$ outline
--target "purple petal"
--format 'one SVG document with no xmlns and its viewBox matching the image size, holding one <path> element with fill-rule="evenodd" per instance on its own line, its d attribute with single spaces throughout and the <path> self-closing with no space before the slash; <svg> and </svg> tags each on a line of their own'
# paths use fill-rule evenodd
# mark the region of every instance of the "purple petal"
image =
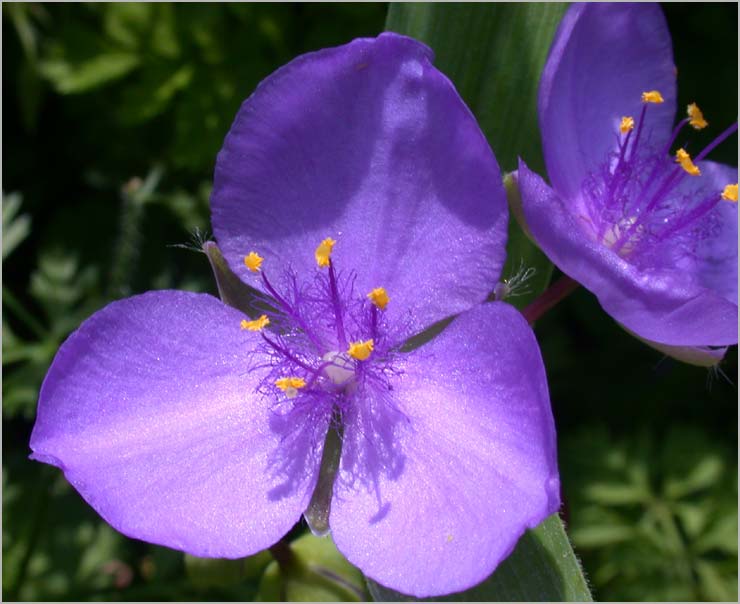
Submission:
<svg viewBox="0 0 740 604">
<path fill-rule="evenodd" d="M 218 157 L 212 201 L 212 218 L 218 242 L 232 268 L 249 283 L 256 279 L 243 265 L 243 256 L 253 249 L 266 258 L 262 268 L 272 276 L 290 264 L 299 274 L 312 275 L 317 269 L 313 250 L 325 236 L 337 240 L 332 259 L 339 270 L 357 270 L 357 289 L 361 294 L 382 285 L 393 300 L 387 311 L 392 315 L 411 311 L 423 326 L 482 301 L 496 284 L 504 259 L 508 214 L 498 165 L 480 129 L 448 79 L 431 65 L 431 50 L 416 41 L 388 32 L 375 39 L 357 39 L 350 44 L 301 56 L 267 78 L 241 108 Z"/>
<path fill-rule="evenodd" d="M 724 201 L 718 204 L 701 226 L 706 231 L 703 238 L 699 239 L 695 265 L 685 268 L 697 277 L 703 286 L 714 291 L 737 306 L 738 298 L 738 204 Z M 711 192 L 721 192 L 726 185 L 739 182 L 737 168 L 710 161 L 699 162 L 702 177 L 686 179 L 682 193 L 696 191 L 695 195 L 706 195 Z"/>
<path fill-rule="evenodd" d="M 606 160 L 608 153 L 616 147 L 619 123 L 622 116 L 632 116 L 637 123 L 642 108 L 641 92 L 659 90 L 666 101 L 662 104 L 648 106 L 643 140 L 650 139 L 657 145 L 663 145 L 668 139 L 676 109 L 676 88 L 671 39 L 660 6 L 651 4 L 590 3 L 572 5 L 560 25 L 541 79 L 539 94 L 539 116 L 547 171 L 554 189 L 564 198 L 578 198 L 584 178 Z"/>
<path fill-rule="evenodd" d="M 524 214 L 528 227 L 539 245 L 552 261 L 565 273 L 582 284 L 597 296 L 604 310 L 620 323 L 643 338 L 662 344 L 685 346 L 724 346 L 737 343 L 737 300 L 731 301 L 716 291 L 709 289 L 697 279 L 678 270 L 659 269 L 641 270 L 624 260 L 610 249 L 594 241 L 570 211 L 562 199 L 521 161 L 518 176 Z"/>
<path fill-rule="evenodd" d="M 416 596 L 438 595 L 463 590 L 485 579 L 512 550 L 525 529 L 534 527 L 559 508 L 559 482 L 556 461 L 556 443 L 544 368 L 534 334 L 518 311 L 502 302 L 483 305 L 459 316 L 442 334 L 409 356 L 402 376 L 394 384 L 393 396 L 407 423 L 398 425 L 390 455 L 395 458 L 394 470 L 373 467 L 371 445 L 377 435 L 369 433 L 361 411 L 346 427 L 340 477 L 335 485 L 330 522 L 335 543 L 345 556 L 369 577 L 390 588 Z M 345 464 L 348 454 L 351 459 L 364 456 L 369 463 L 364 476 L 354 473 L 355 464 Z"/>
<path fill-rule="evenodd" d="M 256 334 L 239 330 L 243 315 L 208 295 L 163 290 L 112 303 L 88 319 L 61 347 L 43 384 L 31 445 L 33 458 L 61 467 L 70 483 L 113 526 L 128 536 L 179 549 L 198 556 L 233 557 L 248 555 L 272 545 L 292 527 L 306 507 L 314 485 L 327 422 L 302 434 L 303 457 L 288 465 L 282 443 L 285 435 L 276 429 L 268 403 L 254 391 L 264 372 L 254 366 L 258 361 L 253 352 Z"/>
</svg>

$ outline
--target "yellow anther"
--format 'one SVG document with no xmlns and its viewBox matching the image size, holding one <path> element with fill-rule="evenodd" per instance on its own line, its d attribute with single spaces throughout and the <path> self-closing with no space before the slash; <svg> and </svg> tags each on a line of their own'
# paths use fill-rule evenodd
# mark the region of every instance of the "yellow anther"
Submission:
<svg viewBox="0 0 740 604">
<path fill-rule="evenodd" d="M 721 197 L 725 200 L 737 203 L 738 201 L 738 183 L 734 184 L 729 184 L 724 187 Z"/>
<path fill-rule="evenodd" d="M 363 361 L 369 357 L 374 348 L 374 343 L 372 339 L 361 342 L 355 342 L 350 344 L 347 354 L 353 358 Z"/>
<path fill-rule="evenodd" d="M 275 385 L 281 390 L 285 391 L 291 388 L 299 389 L 305 387 L 306 384 L 304 378 L 294 377 L 289 377 L 285 378 L 281 378 L 275 381 Z"/>
<path fill-rule="evenodd" d="M 325 267 L 329 266 L 331 253 L 336 241 L 330 238 L 326 238 L 320 243 L 315 252 L 315 258 L 319 267 Z"/>
<path fill-rule="evenodd" d="M 381 310 L 384 310 L 388 303 L 390 299 L 385 289 L 381 287 L 379 287 L 372 290 L 367 296 L 373 304 Z"/>
<path fill-rule="evenodd" d="M 676 155 L 676 162 L 680 164 L 683 169 L 689 174 L 693 176 L 697 176 L 701 174 L 700 170 L 693 162 L 689 154 L 682 148 L 677 150 Z"/>
<path fill-rule="evenodd" d="M 306 383 L 304 379 L 297 377 L 288 377 L 286 378 L 281 378 L 275 381 L 275 385 L 286 394 L 288 398 L 294 398 L 297 396 L 298 390 L 306 386 Z"/>
<path fill-rule="evenodd" d="M 242 320 L 240 325 L 242 330 L 256 331 L 254 332 L 260 331 L 266 327 L 270 322 L 269 318 L 263 314 L 258 319 L 250 321 Z"/>
<path fill-rule="evenodd" d="M 622 117 L 619 128 L 621 133 L 626 134 L 634 128 L 634 118 L 627 116 Z"/>
<path fill-rule="evenodd" d="M 692 103 L 687 106 L 687 114 L 689 118 L 689 123 L 695 130 L 700 130 L 706 127 L 708 123 L 704 118 L 703 113 L 695 103 Z"/>
<path fill-rule="evenodd" d="M 663 103 L 664 100 L 660 92 L 656 90 L 651 91 L 643 92 L 641 97 L 643 103 Z"/>
<path fill-rule="evenodd" d="M 244 263 L 251 272 L 258 272 L 264 259 L 255 252 L 253 251 L 244 257 Z"/>
</svg>

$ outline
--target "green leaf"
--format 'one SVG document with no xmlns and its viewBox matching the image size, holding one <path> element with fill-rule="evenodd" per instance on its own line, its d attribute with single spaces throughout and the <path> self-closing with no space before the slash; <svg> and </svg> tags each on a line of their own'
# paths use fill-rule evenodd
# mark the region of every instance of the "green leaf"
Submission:
<svg viewBox="0 0 740 604">
<path fill-rule="evenodd" d="M 3 195 L 2 206 L 2 257 L 3 261 L 30 233 L 31 225 L 31 220 L 29 216 L 25 214 L 19 214 L 22 198 L 19 193 L 11 193 Z"/>
<path fill-rule="evenodd" d="M 730 602 L 737 600 L 737 589 L 732 589 L 727 578 L 723 577 L 713 565 L 704 561 L 699 561 L 696 565 L 696 571 L 704 597 L 709 600 Z"/>
<path fill-rule="evenodd" d="M 192 65 L 187 64 L 174 70 L 170 64 L 163 64 L 144 71 L 136 83 L 128 87 L 124 93 L 126 102 L 121 115 L 122 119 L 127 123 L 135 124 L 149 120 L 167 110 L 176 93 L 189 85 L 192 79 L 194 70 Z"/>
<path fill-rule="evenodd" d="M 525 533 L 510 556 L 504 560 L 490 577 L 477 586 L 467 591 L 442 597 L 428 598 L 421 601 L 592 601 L 590 593 L 561 521 L 556 514 L 548 518 L 536 528 Z M 418 600 L 384 587 L 368 578 L 368 586 L 371 594 L 376 601 L 414 601 Z"/>
<path fill-rule="evenodd" d="M 502 169 L 507 172 L 517 169 L 517 157 L 524 158 L 531 169 L 540 172 L 544 169 L 537 121 L 536 102 L 539 79 L 554 33 L 565 10 L 565 3 L 542 3 L 520 4 L 501 3 L 461 4 L 435 3 L 392 3 L 389 10 L 386 29 L 411 36 L 429 45 L 435 52 L 435 65 L 450 78 L 476 117 L 492 148 Z M 509 230 L 508 257 L 502 276 L 510 279 L 522 266 L 535 268 L 537 273 L 529 282 L 529 293 L 508 300 L 521 309 L 541 292 L 550 280 L 552 265 L 536 246 L 529 241 L 512 219 Z"/>
<path fill-rule="evenodd" d="M 604 505 L 627 505 L 646 503 L 651 498 L 651 492 L 641 485 L 619 483 L 595 482 L 585 487 L 583 493 L 584 497 Z"/>
<path fill-rule="evenodd" d="M 62 94 L 73 94 L 86 92 L 123 77 L 136 68 L 140 64 L 140 59 L 137 55 L 126 52 L 111 52 L 97 55 L 79 63 L 72 63 L 64 59 L 51 59 L 39 63 L 39 69 L 42 75 L 51 81 L 58 92 Z"/>
<path fill-rule="evenodd" d="M 628 541 L 635 538 L 635 531 L 634 527 L 623 524 L 614 523 L 616 524 L 599 523 L 586 526 L 580 529 L 571 532 L 573 541 L 578 547 L 591 548 L 610 546 L 619 543 Z"/>
</svg>

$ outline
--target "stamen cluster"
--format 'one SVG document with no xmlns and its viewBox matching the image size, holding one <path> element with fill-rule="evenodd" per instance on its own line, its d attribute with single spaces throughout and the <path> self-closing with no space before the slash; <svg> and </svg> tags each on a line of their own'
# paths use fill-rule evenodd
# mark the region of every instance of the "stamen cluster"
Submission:
<svg viewBox="0 0 740 604">
<path fill-rule="evenodd" d="M 336 241 L 327 238 L 320 243 L 314 254 L 318 268 L 316 274 L 303 284 L 294 271 L 286 270 L 279 288 L 273 285 L 262 266 L 263 259 L 254 251 L 244 257 L 244 261 L 253 273 L 259 273 L 264 291 L 271 296 L 270 308 L 253 321 L 241 321 L 241 329 L 258 332 L 263 344 L 257 348 L 258 362 L 270 368 L 259 388 L 260 393 L 274 401 L 273 408 L 281 414 L 299 414 L 317 417 L 327 414 L 341 418 L 358 400 L 391 401 L 387 395 L 392 388 L 389 378 L 402 373 L 402 355 L 399 348 L 409 334 L 405 329 L 390 330 L 385 311 L 390 299 L 383 287 L 375 288 L 364 297 L 355 293 L 355 272 L 344 275 L 337 272 L 330 256 Z"/>
<path fill-rule="evenodd" d="M 597 239 L 631 262 L 638 265 L 649 256 L 648 261 L 652 266 L 663 263 L 673 265 L 684 256 L 696 253 L 697 242 L 711 235 L 714 228 L 712 210 L 722 201 L 735 201 L 731 183 L 722 192 L 700 182 L 687 183 L 686 178 L 701 178 L 701 171 L 697 163 L 738 128 L 734 123 L 693 159 L 684 147 L 679 148 L 672 159 L 669 151 L 683 127 L 689 125 L 698 131 L 708 125 L 700 109 L 693 103 L 687 107 L 687 117 L 676 126 L 668 143 L 659 149 L 653 145 L 650 132 L 645 131 L 645 118 L 650 105 L 664 102 L 658 90 L 642 93 L 643 107 L 636 128 L 633 116 L 623 116 L 619 125 L 618 147 L 596 171 L 587 177 L 582 188 L 587 216 L 583 216 Z M 660 246 L 670 239 L 670 246 Z M 670 254 L 657 253 L 668 249 Z"/>
</svg>

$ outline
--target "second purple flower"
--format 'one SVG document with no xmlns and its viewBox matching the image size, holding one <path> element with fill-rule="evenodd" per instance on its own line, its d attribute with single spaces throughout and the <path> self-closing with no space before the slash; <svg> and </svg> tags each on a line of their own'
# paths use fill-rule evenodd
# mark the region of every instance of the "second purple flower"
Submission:
<svg viewBox="0 0 740 604">
<path fill-rule="evenodd" d="M 697 104 L 691 102 L 675 128 L 672 122 L 676 113 L 676 78 L 670 35 L 660 6 L 649 4 L 596 3 L 571 5 L 556 35 L 540 83 L 538 106 L 544 153 L 552 188 L 521 163 L 518 175 L 526 224 L 539 245 L 560 269 L 594 293 L 605 310 L 628 330 L 676 357 L 699 364 L 713 364 L 724 354 L 724 347 L 737 343 L 738 315 L 737 168 L 707 160 L 708 153 L 737 131 L 737 123 L 721 129 L 713 142 L 697 152 L 690 148 L 693 129 L 704 129 L 708 124 Z"/>
</svg>

